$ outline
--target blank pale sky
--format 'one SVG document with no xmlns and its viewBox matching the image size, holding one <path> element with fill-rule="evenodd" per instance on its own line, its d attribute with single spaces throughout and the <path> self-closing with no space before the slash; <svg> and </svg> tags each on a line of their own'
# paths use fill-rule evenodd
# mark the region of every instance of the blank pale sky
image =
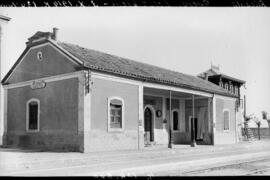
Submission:
<svg viewBox="0 0 270 180">
<path fill-rule="evenodd" d="M 7 61 L 2 63 L 2 76 L 5 75 L 23 51 L 27 40 L 31 36 L 37 31 L 52 31 L 53 27 L 59 27 L 59 40 L 65 42 L 74 43 L 89 48 L 105 52 L 119 56 L 155 65 L 174 70 L 187 74 L 196 75 L 210 68 L 211 62 L 216 65 L 220 64 L 221 72 L 246 81 L 246 87 L 248 88 L 243 90 L 247 97 L 247 110 L 248 114 L 254 113 L 259 114 L 261 110 L 267 110 L 270 114 L 270 71 L 270 9 L 250 7 L 243 8 L 229 7 L 224 8 L 204 7 L 108 7 L 61 8 L 0 8 L 0 14 L 6 15 L 12 18 L 8 26 L 6 34 L 7 42 L 5 47 L 7 50 L 6 57 Z"/>
</svg>

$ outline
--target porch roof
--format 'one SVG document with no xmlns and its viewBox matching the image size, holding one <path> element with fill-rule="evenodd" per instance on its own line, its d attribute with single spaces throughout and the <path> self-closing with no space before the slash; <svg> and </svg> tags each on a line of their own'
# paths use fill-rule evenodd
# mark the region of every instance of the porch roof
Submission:
<svg viewBox="0 0 270 180">
<path fill-rule="evenodd" d="M 112 74 L 124 77 L 138 80 L 151 82 L 160 84 L 164 84 L 172 86 L 190 89 L 219 94 L 232 97 L 236 97 L 235 95 L 230 93 L 222 88 L 212 83 L 195 76 L 185 74 L 156 66 L 147 64 L 124 58 L 98 51 L 81 47 L 77 45 L 57 41 L 57 44 L 77 58 L 82 61 L 83 61 L 84 67 L 94 70 L 98 71 Z"/>
</svg>

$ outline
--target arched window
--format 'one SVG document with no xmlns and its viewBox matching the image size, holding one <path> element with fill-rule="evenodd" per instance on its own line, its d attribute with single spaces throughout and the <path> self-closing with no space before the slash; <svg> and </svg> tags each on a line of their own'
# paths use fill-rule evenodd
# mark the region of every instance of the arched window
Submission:
<svg viewBox="0 0 270 180">
<path fill-rule="evenodd" d="M 43 58 L 42 53 L 40 50 L 37 54 L 37 59 L 40 61 L 42 61 Z"/>
<path fill-rule="evenodd" d="M 38 132 L 39 130 L 40 106 L 40 101 L 37 99 L 30 99 L 26 104 L 26 130 L 29 132 Z"/>
<path fill-rule="evenodd" d="M 179 121 L 179 114 L 178 110 L 173 110 L 172 112 L 173 126 L 173 131 L 179 131 L 180 129 L 179 124 L 180 126 Z"/>
<path fill-rule="evenodd" d="M 122 98 L 118 97 L 112 97 L 108 98 L 108 130 L 110 131 L 114 131 L 123 130 L 124 128 L 124 101 Z"/>
<path fill-rule="evenodd" d="M 230 115 L 229 110 L 224 110 L 223 113 L 224 118 L 223 116 L 224 120 L 224 131 L 228 131 L 229 130 L 230 122 Z"/>
</svg>

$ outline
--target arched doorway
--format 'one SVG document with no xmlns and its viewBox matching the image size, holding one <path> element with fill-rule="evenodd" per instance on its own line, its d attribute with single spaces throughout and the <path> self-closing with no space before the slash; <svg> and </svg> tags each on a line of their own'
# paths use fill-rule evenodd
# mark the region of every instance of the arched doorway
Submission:
<svg viewBox="0 0 270 180">
<path fill-rule="evenodd" d="M 154 141 L 154 123 L 153 121 L 154 115 L 151 109 L 152 108 L 146 107 L 144 111 L 144 122 L 145 138 L 145 144 L 149 144 Z"/>
</svg>

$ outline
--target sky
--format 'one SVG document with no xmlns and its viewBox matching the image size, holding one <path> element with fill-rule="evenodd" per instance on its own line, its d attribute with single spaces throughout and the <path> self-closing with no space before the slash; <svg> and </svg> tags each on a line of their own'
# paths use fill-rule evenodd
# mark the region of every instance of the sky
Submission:
<svg viewBox="0 0 270 180">
<path fill-rule="evenodd" d="M 0 14 L 13 18 L 6 27 L 5 34 L 5 60 L 2 64 L 2 77 L 6 74 L 26 47 L 25 41 L 37 31 L 52 31 L 53 26 L 59 28 L 58 39 L 63 42 L 73 43 L 88 48 L 135 60 L 192 75 L 196 75 L 210 68 L 211 64 L 219 65 L 222 73 L 246 81 L 246 89 L 241 87 L 241 92 L 247 96 L 247 114 L 259 114 L 263 110 L 270 112 L 270 34 L 270 8 L 264 7 L 68 7 L 8 8 L 1 7 Z"/>
</svg>

